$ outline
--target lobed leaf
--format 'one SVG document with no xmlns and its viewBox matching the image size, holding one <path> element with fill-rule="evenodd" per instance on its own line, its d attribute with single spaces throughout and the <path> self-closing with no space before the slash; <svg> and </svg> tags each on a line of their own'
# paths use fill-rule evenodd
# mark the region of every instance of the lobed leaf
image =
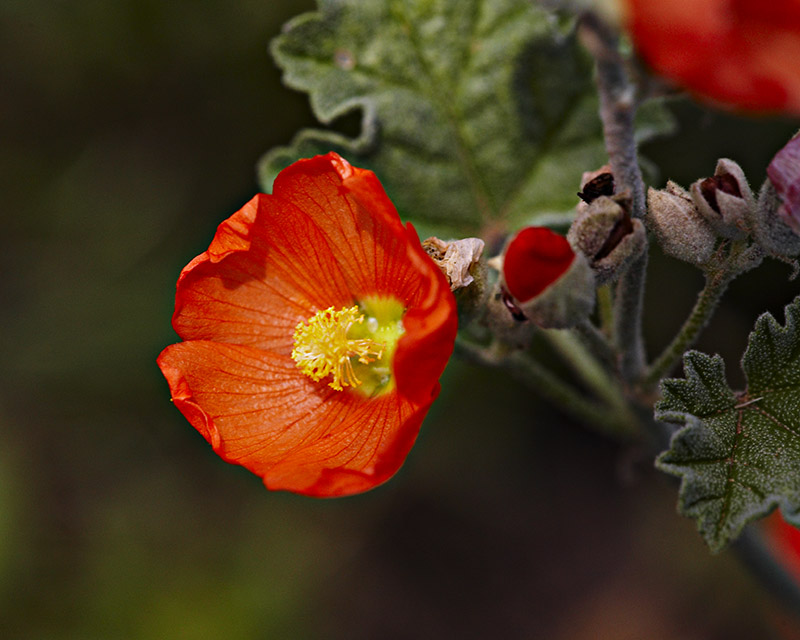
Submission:
<svg viewBox="0 0 800 640">
<path fill-rule="evenodd" d="M 319 11 L 294 18 L 272 44 L 272 52 L 289 86 L 309 93 L 315 115 L 325 124 L 356 110 L 361 111 L 361 132 L 354 140 L 330 130 L 303 130 L 289 146 L 273 150 L 262 159 L 259 171 L 262 187 L 268 191 L 277 172 L 298 158 L 334 150 L 377 173 L 403 217 L 436 229 L 457 230 L 461 236 L 491 227 L 515 227 L 530 223 L 567 223 L 575 205 L 582 172 L 606 163 L 590 59 L 577 43 L 573 27 L 528 0 L 319 0 Z M 667 130 L 672 122 L 659 104 L 644 111 L 644 137 Z"/>
<path fill-rule="evenodd" d="M 697 520 L 699 530 L 713 551 L 718 551 L 737 536 L 748 522 L 767 515 L 778 505 L 788 521 L 800 527 L 800 330 L 800 299 L 799 295 L 785 310 L 786 323 L 783 327 L 767 312 L 757 320 L 742 361 L 748 387 L 743 393 L 734 393 L 726 383 L 723 359 L 691 351 L 684 356 L 685 379 L 669 379 L 662 382 L 663 399 L 656 405 L 656 419 L 685 425 L 672 438 L 670 449 L 660 455 L 656 462 L 657 468 L 682 478 L 678 507 L 682 513 Z"/>
</svg>

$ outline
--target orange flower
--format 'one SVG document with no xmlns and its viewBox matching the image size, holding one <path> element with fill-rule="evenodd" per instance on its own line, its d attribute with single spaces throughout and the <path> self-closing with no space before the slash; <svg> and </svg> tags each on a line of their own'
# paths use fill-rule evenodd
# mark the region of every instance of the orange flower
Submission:
<svg viewBox="0 0 800 640">
<path fill-rule="evenodd" d="M 399 469 L 416 438 L 424 416 L 440 390 L 438 380 L 453 349 L 457 326 L 455 303 L 444 276 L 424 252 L 412 226 L 404 227 L 374 173 L 351 166 L 337 154 L 299 161 L 278 174 L 272 195 L 259 194 L 219 227 L 209 249 L 186 265 L 178 281 L 173 325 L 184 342 L 167 347 L 157 359 L 178 408 L 224 460 L 244 466 L 263 478 L 266 487 L 315 496 L 340 496 L 366 491 L 387 480 Z"/>
<path fill-rule="evenodd" d="M 800 0 L 623 0 L 623 12 L 639 53 L 656 72 L 669 78 L 700 96 L 747 110 L 800 113 Z"/>
</svg>

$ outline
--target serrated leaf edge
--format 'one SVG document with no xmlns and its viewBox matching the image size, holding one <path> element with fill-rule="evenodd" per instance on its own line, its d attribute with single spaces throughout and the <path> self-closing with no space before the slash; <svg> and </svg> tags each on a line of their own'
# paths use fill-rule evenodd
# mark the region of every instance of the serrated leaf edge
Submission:
<svg viewBox="0 0 800 640">
<path fill-rule="evenodd" d="M 800 294 L 784 307 L 784 314 L 785 324 L 781 324 L 770 312 L 764 312 L 757 318 L 753 329 L 748 337 L 747 345 L 740 364 L 745 377 L 748 391 L 751 385 L 748 361 L 751 357 L 751 350 L 755 350 L 757 341 L 763 339 L 760 334 L 764 334 L 774 342 L 781 343 L 797 331 L 800 323 Z"/>
<path fill-rule="evenodd" d="M 692 506 L 686 508 L 686 497 L 692 483 L 697 480 L 698 474 L 691 468 L 670 463 L 667 459 L 678 441 L 687 436 L 694 429 L 707 430 L 702 418 L 687 411 L 669 410 L 663 406 L 669 403 L 665 396 L 673 389 L 702 383 L 697 364 L 701 360 L 718 370 L 724 380 L 725 361 L 716 353 L 713 357 L 691 349 L 684 356 L 684 379 L 664 379 L 661 384 L 662 399 L 655 404 L 654 417 L 659 421 L 684 425 L 671 436 L 668 449 L 655 458 L 655 467 L 661 471 L 680 478 L 678 512 L 696 520 L 697 528 L 713 553 L 719 553 L 731 541 L 736 539 L 747 525 L 754 520 L 765 517 L 778 507 L 786 521 L 800 528 L 800 500 L 792 506 L 788 496 L 773 496 L 757 508 L 742 514 L 738 523 L 734 522 L 729 534 L 711 537 L 703 532 L 702 524 Z M 784 307 L 785 322 L 783 326 L 771 313 L 765 312 L 758 317 L 748 339 L 748 345 L 741 360 L 742 369 L 747 377 L 747 356 L 755 340 L 759 339 L 757 332 L 764 332 L 772 338 L 784 339 L 800 325 L 800 295 Z M 732 405 L 738 413 L 737 424 L 741 419 L 746 405 Z M 747 398 L 747 392 L 738 395 Z M 736 397 L 731 389 L 732 397 Z"/>
</svg>

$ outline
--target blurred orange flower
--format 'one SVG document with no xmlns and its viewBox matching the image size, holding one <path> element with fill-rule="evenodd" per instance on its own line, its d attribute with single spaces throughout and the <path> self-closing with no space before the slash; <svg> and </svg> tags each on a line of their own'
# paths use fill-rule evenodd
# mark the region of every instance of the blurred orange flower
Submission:
<svg viewBox="0 0 800 640">
<path fill-rule="evenodd" d="M 658 73 L 669 78 L 701 97 L 746 110 L 800 113 L 800 0 L 622 0 L 624 15 L 637 49 L 644 60 Z"/>
<path fill-rule="evenodd" d="M 424 252 L 412 226 L 404 227 L 374 173 L 353 167 L 335 153 L 296 162 L 277 176 L 272 195 L 259 194 L 219 227 L 209 249 L 186 265 L 178 281 L 173 325 L 184 342 L 167 347 L 157 359 L 178 408 L 224 460 L 244 466 L 262 477 L 267 487 L 314 496 L 340 496 L 366 491 L 387 480 L 399 469 L 416 438 L 424 416 L 440 390 L 438 380 L 452 352 L 457 328 L 455 303 L 444 276 Z"/>
<path fill-rule="evenodd" d="M 764 522 L 770 539 L 774 545 L 782 561 L 792 572 L 800 584 L 800 529 L 788 524 L 783 518 L 779 511 L 776 511 Z"/>
</svg>

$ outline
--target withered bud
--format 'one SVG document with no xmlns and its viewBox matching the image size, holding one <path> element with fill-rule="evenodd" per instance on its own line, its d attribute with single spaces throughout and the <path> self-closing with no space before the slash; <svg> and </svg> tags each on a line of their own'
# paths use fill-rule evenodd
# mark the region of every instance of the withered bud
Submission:
<svg viewBox="0 0 800 640">
<path fill-rule="evenodd" d="M 603 195 L 610 196 L 614 194 L 614 180 L 613 175 L 609 172 L 602 172 L 587 182 L 582 186 L 582 190 L 576 194 L 587 204 L 589 204 L 598 197 Z"/>
<path fill-rule="evenodd" d="M 648 212 L 645 218 L 646 226 L 656 237 L 664 253 L 680 260 L 701 266 L 707 262 L 713 254 L 717 237 L 710 225 L 697 209 L 689 193 L 674 182 L 669 181 L 665 189 L 657 190 L 651 187 L 648 191 Z"/>
<path fill-rule="evenodd" d="M 422 242 L 422 247 L 447 277 L 448 282 L 452 291 L 466 287 L 473 283 L 475 279 L 475 272 L 478 267 L 484 247 L 484 241 L 478 238 L 471 238 L 449 241 L 444 241 L 435 237 L 431 237 Z"/>
<path fill-rule="evenodd" d="M 709 223 L 718 236 L 731 239 L 740 239 L 747 235 L 751 227 L 750 223 L 756 203 L 743 171 L 739 165 L 731 160 L 722 158 L 718 161 L 714 176 L 696 181 L 690 186 L 691 197 L 699 212 Z"/>
<path fill-rule="evenodd" d="M 422 242 L 422 247 L 446 277 L 451 290 L 454 293 L 458 309 L 460 324 L 467 324 L 484 305 L 487 287 L 486 264 L 481 258 L 484 247 L 484 241 L 478 238 L 471 238 L 449 241 L 444 241 L 435 237 L 431 237 Z"/>
<path fill-rule="evenodd" d="M 581 190 L 577 194 L 580 199 L 577 205 L 577 211 L 579 214 L 586 209 L 587 206 L 598 197 L 602 195 L 609 196 L 613 195 L 615 188 L 613 175 L 611 171 L 610 165 L 606 164 L 596 170 L 584 172 L 581 179 Z"/>
<path fill-rule="evenodd" d="M 579 208 L 579 213 L 569 230 L 567 237 L 576 252 L 583 254 L 595 275 L 597 286 L 602 285 L 616 278 L 644 250 L 647 240 L 644 226 L 640 220 L 630 218 L 631 200 L 628 194 L 624 193 L 610 197 L 601 195 L 584 209 Z"/>
</svg>

